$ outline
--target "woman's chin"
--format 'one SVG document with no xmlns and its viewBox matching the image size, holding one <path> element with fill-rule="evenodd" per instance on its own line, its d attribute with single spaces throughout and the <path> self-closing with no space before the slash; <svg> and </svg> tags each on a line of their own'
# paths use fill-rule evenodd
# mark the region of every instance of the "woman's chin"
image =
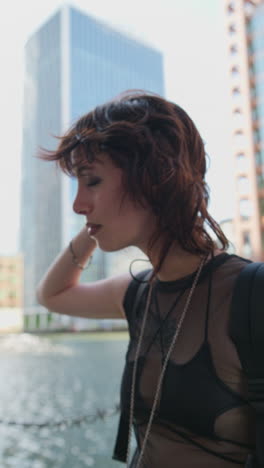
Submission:
<svg viewBox="0 0 264 468">
<path fill-rule="evenodd" d="M 107 252 L 116 252 L 128 247 L 130 246 L 124 243 L 119 243 L 115 241 L 111 242 L 112 241 L 104 241 L 99 239 L 95 239 L 97 243 L 97 245 L 102 251 Z"/>
</svg>

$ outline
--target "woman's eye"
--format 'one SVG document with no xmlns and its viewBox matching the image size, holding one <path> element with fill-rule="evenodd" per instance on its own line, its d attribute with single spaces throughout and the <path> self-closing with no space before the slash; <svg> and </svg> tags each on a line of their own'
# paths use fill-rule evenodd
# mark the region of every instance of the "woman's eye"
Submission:
<svg viewBox="0 0 264 468">
<path fill-rule="evenodd" d="M 93 179 L 89 181 L 88 181 L 86 185 L 89 187 L 98 185 L 101 181 L 101 179 L 99 179 L 95 178 L 97 179 Z"/>
</svg>

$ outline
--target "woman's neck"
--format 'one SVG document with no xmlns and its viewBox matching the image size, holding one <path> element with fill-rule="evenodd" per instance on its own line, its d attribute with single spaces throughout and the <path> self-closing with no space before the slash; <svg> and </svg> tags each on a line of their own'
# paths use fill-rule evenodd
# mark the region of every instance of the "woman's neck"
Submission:
<svg viewBox="0 0 264 468">
<path fill-rule="evenodd" d="M 172 247 L 166 256 L 158 273 L 157 274 L 158 279 L 162 281 L 171 281 L 179 279 L 195 272 L 199 267 L 204 256 L 197 254 L 193 254 L 176 247 Z M 154 255 L 150 260 L 154 268 L 158 263 L 159 257 Z M 215 256 L 223 252 L 217 249 L 213 252 Z M 212 258 L 211 253 L 210 255 L 206 256 L 205 263 Z"/>
</svg>

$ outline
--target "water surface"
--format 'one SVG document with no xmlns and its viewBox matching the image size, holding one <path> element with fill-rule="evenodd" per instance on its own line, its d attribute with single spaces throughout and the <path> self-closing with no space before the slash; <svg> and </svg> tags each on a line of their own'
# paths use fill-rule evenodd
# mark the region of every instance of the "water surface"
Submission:
<svg viewBox="0 0 264 468">
<path fill-rule="evenodd" d="M 113 411 L 119 401 L 119 389 L 127 343 L 127 334 L 67 334 L 44 336 L 24 334 L 0 337 L 0 364 L 1 374 L 0 397 L 0 421 L 49 423 L 53 425 L 42 428 L 27 428 L 17 425 L 0 424 L 0 468 L 83 468 L 87 467 L 106 468 L 120 467 L 125 466 L 111 459 L 118 422 L 118 414 L 97 419 L 93 422 L 86 421 L 81 424 L 72 424 L 73 419 L 96 415 L 98 410 Z M 63 420 L 67 422 L 62 426 L 54 427 L 55 423 Z"/>
</svg>

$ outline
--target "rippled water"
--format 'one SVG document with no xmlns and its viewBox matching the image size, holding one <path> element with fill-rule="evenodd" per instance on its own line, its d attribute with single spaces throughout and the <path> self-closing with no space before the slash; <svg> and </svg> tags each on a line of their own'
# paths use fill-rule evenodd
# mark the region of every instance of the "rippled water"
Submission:
<svg viewBox="0 0 264 468">
<path fill-rule="evenodd" d="M 0 420 L 22 422 L 53 422 L 95 414 L 97 409 L 112 409 L 118 403 L 120 382 L 128 338 L 124 335 L 87 335 L 69 334 L 44 337 L 23 334 L 0 337 L 0 364 L 1 374 L 0 397 Z M 25 428 L 20 426 L 10 426 L 0 423 L 0 468 L 82 468 L 86 467 L 111 468 L 125 466 L 111 460 L 112 453 L 118 422 L 118 414 L 92 423 L 85 423 L 68 427 Z"/>
</svg>

